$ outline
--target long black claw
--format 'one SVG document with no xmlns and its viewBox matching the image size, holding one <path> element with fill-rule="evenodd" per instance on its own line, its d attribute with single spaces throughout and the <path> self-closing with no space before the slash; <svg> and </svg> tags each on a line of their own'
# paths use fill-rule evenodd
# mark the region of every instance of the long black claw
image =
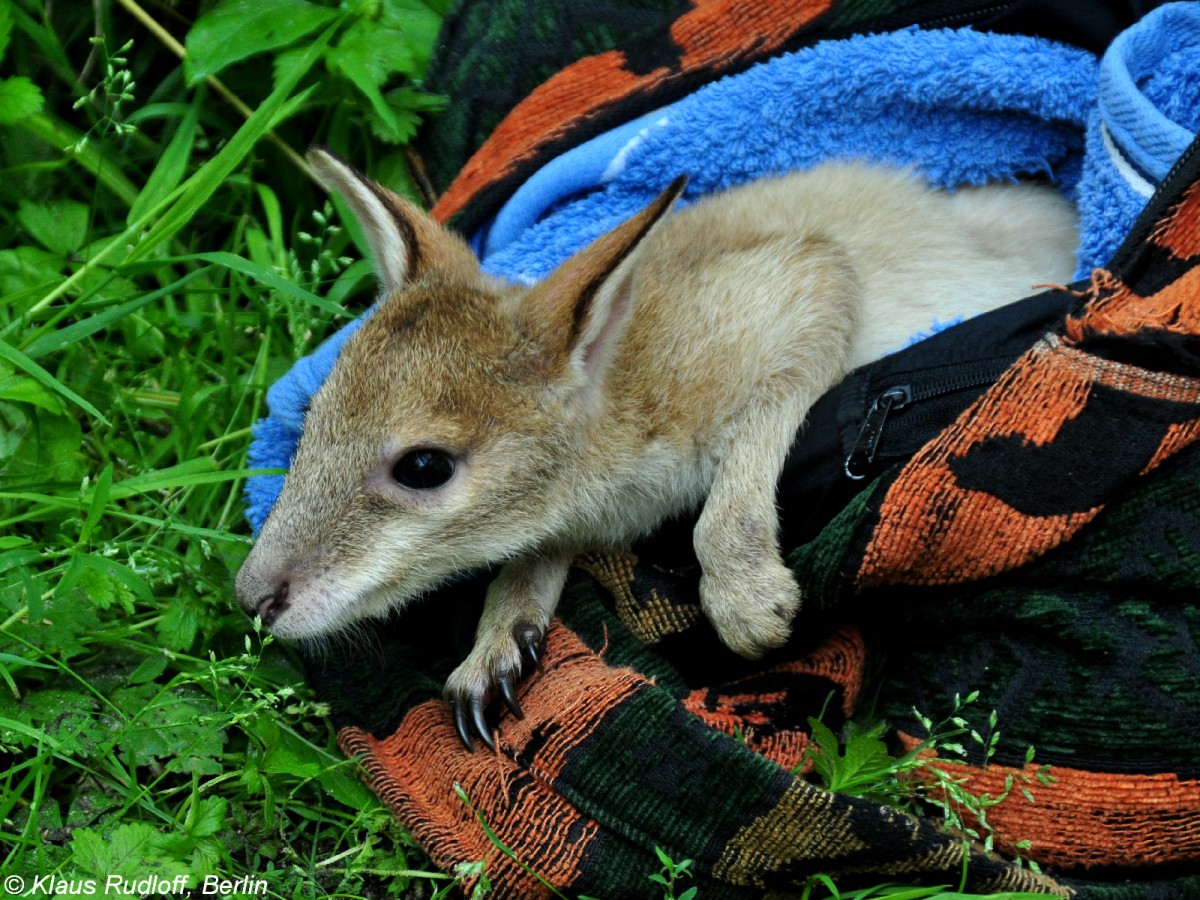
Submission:
<svg viewBox="0 0 1200 900">
<path fill-rule="evenodd" d="M 497 679 L 497 684 L 502 700 L 515 717 L 520 720 L 524 718 L 524 714 L 516 698 L 515 694 L 512 671 L 510 671 L 501 676 Z"/>
<path fill-rule="evenodd" d="M 451 702 L 453 713 L 455 729 L 461 741 L 469 752 L 474 752 L 474 748 L 469 731 L 465 714 L 461 704 L 456 700 Z"/>
<path fill-rule="evenodd" d="M 496 748 L 490 729 L 487 724 L 484 717 L 482 699 L 478 696 L 473 696 L 470 702 L 471 712 L 474 726 L 478 734 L 488 749 L 494 752 Z"/>
<path fill-rule="evenodd" d="M 523 664 L 527 667 L 540 667 L 540 658 L 539 647 L 544 638 L 542 629 L 534 625 L 526 623 L 518 623 L 512 630 L 512 635 L 514 640 L 520 648 Z"/>
<path fill-rule="evenodd" d="M 540 657 L 537 644 L 532 637 L 528 637 L 522 651 L 523 655 L 526 656 L 531 664 L 536 667 L 540 666 Z"/>
</svg>

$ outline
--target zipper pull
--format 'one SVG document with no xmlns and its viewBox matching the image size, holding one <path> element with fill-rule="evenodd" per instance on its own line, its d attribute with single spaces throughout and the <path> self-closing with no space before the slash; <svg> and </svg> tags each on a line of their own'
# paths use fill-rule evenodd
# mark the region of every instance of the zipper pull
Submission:
<svg viewBox="0 0 1200 900">
<path fill-rule="evenodd" d="M 875 458 L 886 420 L 892 411 L 903 408 L 912 401 L 912 391 L 910 385 L 898 385 L 887 389 L 876 398 L 866 416 L 844 465 L 845 475 L 854 480 L 860 480 L 866 477 Z"/>
</svg>

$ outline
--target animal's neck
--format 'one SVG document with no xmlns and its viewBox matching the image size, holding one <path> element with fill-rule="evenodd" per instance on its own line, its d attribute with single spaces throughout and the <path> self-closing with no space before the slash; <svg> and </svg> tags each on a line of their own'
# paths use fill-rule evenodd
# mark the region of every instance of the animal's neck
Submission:
<svg viewBox="0 0 1200 900">
<path fill-rule="evenodd" d="M 607 397 L 602 413 L 587 423 L 584 439 L 577 444 L 575 458 L 561 468 L 565 475 L 556 487 L 555 507 L 562 511 L 563 531 L 582 548 L 598 545 L 620 545 L 650 532 L 665 519 L 698 505 L 710 488 L 714 466 L 692 441 L 681 442 L 677 436 L 657 433 L 638 404 L 630 398 Z"/>
</svg>

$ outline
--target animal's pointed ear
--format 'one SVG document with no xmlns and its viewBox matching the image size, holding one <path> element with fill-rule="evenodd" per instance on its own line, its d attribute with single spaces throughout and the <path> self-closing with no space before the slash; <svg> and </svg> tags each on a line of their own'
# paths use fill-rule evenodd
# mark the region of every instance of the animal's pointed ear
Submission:
<svg viewBox="0 0 1200 900">
<path fill-rule="evenodd" d="M 587 383 L 594 383 L 601 378 L 621 339 L 632 309 L 631 281 L 640 249 L 653 228 L 671 209 L 686 187 L 687 176 L 679 176 L 641 212 L 599 238 L 565 262 L 541 283 L 533 288 L 520 309 L 527 333 L 538 335 L 546 349 L 550 371 L 563 374 L 572 373 Z"/>
<path fill-rule="evenodd" d="M 314 176 L 327 191 L 340 197 L 348 204 L 362 229 L 372 252 L 377 274 L 387 294 L 422 276 L 432 274 L 467 277 L 480 271 L 475 257 L 462 241 L 439 225 L 417 206 L 368 178 L 331 152 L 323 148 L 313 148 L 305 155 Z"/>
</svg>

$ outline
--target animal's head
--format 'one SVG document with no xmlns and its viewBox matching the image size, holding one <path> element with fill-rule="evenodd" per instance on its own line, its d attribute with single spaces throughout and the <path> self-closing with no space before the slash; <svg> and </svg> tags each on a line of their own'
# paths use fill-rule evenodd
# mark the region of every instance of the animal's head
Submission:
<svg viewBox="0 0 1200 900">
<path fill-rule="evenodd" d="M 281 637 L 319 636 L 362 618 L 382 614 L 427 591 L 458 571 L 503 560 L 542 541 L 559 526 L 589 431 L 604 416 L 604 378 L 630 314 L 629 280 L 639 244 L 682 191 L 682 178 L 639 214 L 597 240 L 532 289 L 517 289 L 484 276 L 469 248 L 412 204 L 375 184 L 326 151 L 316 150 L 308 158 L 320 182 L 345 200 L 362 226 L 374 257 L 383 295 L 372 317 L 348 340 L 324 386 L 313 396 L 285 485 L 236 581 L 239 601 Z"/>
</svg>

